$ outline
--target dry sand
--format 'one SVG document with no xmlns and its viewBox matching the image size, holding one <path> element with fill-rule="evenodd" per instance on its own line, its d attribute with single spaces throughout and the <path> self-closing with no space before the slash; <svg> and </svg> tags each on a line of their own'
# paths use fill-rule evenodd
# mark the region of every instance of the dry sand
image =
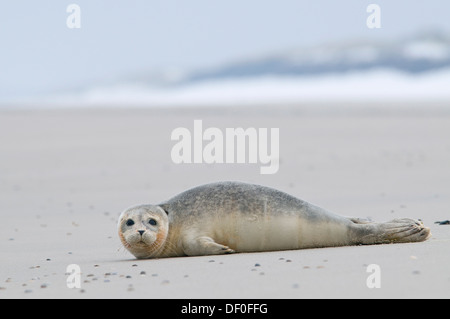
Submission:
<svg viewBox="0 0 450 319">
<path fill-rule="evenodd" d="M 0 110 L 0 298 L 327 298 L 389 298 L 450 297 L 450 226 L 438 226 L 434 221 L 450 219 L 450 113 L 443 110 L 412 111 L 412 106 L 400 105 L 394 112 L 376 111 L 317 112 L 307 108 L 266 108 L 262 110 L 178 110 L 106 109 L 18 111 Z M 139 203 L 158 203 L 190 187 L 219 180 L 239 180 L 277 188 L 342 215 L 371 218 L 379 222 L 400 217 L 420 218 L 432 231 L 434 237 L 423 243 L 345 247 L 216 256 L 136 260 L 122 248 L 116 233 L 117 217 L 124 208 Z M 180 126 L 192 128 L 194 119 L 202 119 L 204 127 L 280 127 L 280 171 L 274 175 L 259 175 L 259 164 L 177 165 L 172 163 L 170 152 L 174 143 L 170 139 L 171 131 Z M 68 289 L 66 267 L 70 264 L 78 264 L 82 270 L 81 289 Z M 369 289 L 366 284 L 369 264 L 380 265 L 382 287 Z"/>
</svg>

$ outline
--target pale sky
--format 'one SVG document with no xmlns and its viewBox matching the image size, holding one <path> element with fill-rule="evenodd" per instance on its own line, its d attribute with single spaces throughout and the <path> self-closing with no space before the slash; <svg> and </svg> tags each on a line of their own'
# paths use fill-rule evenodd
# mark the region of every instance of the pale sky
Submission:
<svg viewBox="0 0 450 319">
<path fill-rule="evenodd" d="M 432 29 L 450 32 L 450 0 L 413 1 L 409 0 L 307 0 L 222 0 L 119 0 L 16 0 L 0 2 L 0 101 L 18 97 L 28 97 L 76 87 L 93 85 L 97 82 L 112 81 L 135 74 L 144 74 L 153 70 L 172 68 L 187 69 L 218 65 L 228 62 L 314 44 L 352 39 L 391 38 L 409 35 L 424 29 Z M 368 29 L 366 25 L 367 14 L 366 9 L 371 2 L 381 6 L 381 29 Z M 78 4 L 81 9 L 81 29 L 69 29 L 66 24 L 67 14 L 66 9 L 70 3 Z"/>
</svg>

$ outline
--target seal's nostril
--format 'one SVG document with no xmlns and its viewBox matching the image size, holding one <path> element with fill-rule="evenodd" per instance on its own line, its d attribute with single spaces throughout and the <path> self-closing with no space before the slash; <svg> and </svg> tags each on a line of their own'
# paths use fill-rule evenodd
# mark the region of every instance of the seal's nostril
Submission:
<svg viewBox="0 0 450 319">
<path fill-rule="evenodd" d="M 145 231 L 146 230 L 141 230 L 137 231 L 139 232 L 141 236 L 142 236 Z"/>
</svg>

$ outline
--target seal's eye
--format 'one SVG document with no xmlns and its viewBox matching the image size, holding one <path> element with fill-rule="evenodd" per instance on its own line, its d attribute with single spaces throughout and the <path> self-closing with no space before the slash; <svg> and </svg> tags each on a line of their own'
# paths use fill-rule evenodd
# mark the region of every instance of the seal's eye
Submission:
<svg viewBox="0 0 450 319">
<path fill-rule="evenodd" d="M 130 226 L 134 225 L 134 221 L 132 219 L 128 219 L 126 222 L 127 227 L 128 226 Z"/>
<path fill-rule="evenodd" d="M 155 219 L 151 218 L 152 219 L 149 219 L 148 223 L 151 225 L 155 226 L 156 224 L 157 226 L 157 221 Z"/>
</svg>

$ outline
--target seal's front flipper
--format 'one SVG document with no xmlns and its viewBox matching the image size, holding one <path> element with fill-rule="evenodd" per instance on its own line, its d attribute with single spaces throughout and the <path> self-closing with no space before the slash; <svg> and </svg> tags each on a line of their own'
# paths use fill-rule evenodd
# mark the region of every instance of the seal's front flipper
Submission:
<svg viewBox="0 0 450 319">
<path fill-rule="evenodd" d="M 187 239 L 185 238 L 182 245 L 184 251 L 186 255 L 190 256 L 211 255 L 228 254 L 236 252 L 229 247 L 216 243 L 211 237 L 201 236 L 203 237 L 191 238 Z"/>
</svg>

